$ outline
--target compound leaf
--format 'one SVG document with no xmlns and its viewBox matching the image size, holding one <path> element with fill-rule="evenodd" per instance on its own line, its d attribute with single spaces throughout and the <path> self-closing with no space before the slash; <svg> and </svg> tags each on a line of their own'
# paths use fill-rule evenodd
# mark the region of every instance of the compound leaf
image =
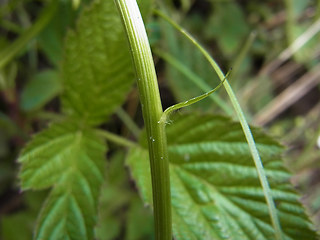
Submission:
<svg viewBox="0 0 320 240">
<path fill-rule="evenodd" d="M 64 93 L 62 96 L 62 103 L 64 112 L 76 118 L 80 118 L 92 125 L 98 125 L 106 120 L 106 119 L 116 108 L 122 104 L 133 82 L 133 70 L 125 36 L 120 18 L 117 10 L 113 1 L 97 0 L 88 8 L 84 10 L 79 20 L 75 31 L 69 32 L 65 45 L 65 56 L 62 65 L 62 71 L 64 86 Z"/>
<path fill-rule="evenodd" d="M 176 239 L 187 240 L 211 239 L 260 240 L 274 239 L 274 234 L 263 193 L 251 155 L 239 123 L 235 123 L 226 118 L 209 115 L 195 115 L 178 116 L 172 125 L 167 126 L 168 148 L 169 152 L 173 219 L 173 229 Z M 285 239 L 316 239 L 316 234 L 311 229 L 311 224 L 304 212 L 303 208 L 299 201 L 299 197 L 289 182 L 290 174 L 283 166 L 281 158 L 282 147 L 276 142 L 255 128 L 254 134 L 262 159 L 276 205 Z M 130 167 L 143 198 L 147 203 L 151 204 L 152 200 L 150 171 L 147 148 L 145 142 L 141 141 L 141 147 L 132 148 L 127 159 L 127 163 Z"/>
<path fill-rule="evenodd" d="M 74 122 L 70 122 L 52 124 L 48 129 L 36 135 L 33 139 L 26 147 L 21 154 L 18 161 L 23 165 L 20 174 L 22 189 L 31 189 L 38 190 L 53 187 L 43 207 L 38 220 L 35 239 L 43 239 L 50 240 L 59 239 L 82 240 L 93 239 L 93 228 L 96 221 L 96 216 L 97 202 L 100 188 L 103 181 L 105 145 L 103 141 L 98 137 L 92 129 L 83 128 Z"/>
</svg>

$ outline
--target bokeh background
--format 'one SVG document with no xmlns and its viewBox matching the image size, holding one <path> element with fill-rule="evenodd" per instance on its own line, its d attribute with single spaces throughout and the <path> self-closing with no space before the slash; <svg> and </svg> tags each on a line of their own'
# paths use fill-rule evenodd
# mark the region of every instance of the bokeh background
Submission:
<svg viewBox="0 0 320 240">
<path fill-rule="evenodd" d="M 253 125 L 263 127 L 267 133 L 278 139 L 286 147 L 285 164 L 293 173 L 292 183 L 302 194 L 302 200 L 318 229 L 320 228 L 320 24 L 320 0 L 314 0 L 167 0 L 154 2 L 154 6 L 163 11 L 184 28 L 188 30 L 214 57 L 225 72 L 230 71 L 229 80 L 238 98 L 248 120 Z M 32 135 L 45 127 L 50 120 L 59 118 L 60 108 L 58 97 L 63 88 L 59 76 L 59 67 L 63 56 L 64 40 L 68 29 L 73 29 L 83 8 L 90 4 L 91 0 L 59 0 L 58 10 L 46 23 L 41 22 L 41 15 L 50 1 L 40 0 L 0 0 L 0 238 L 6 240 L 18 240 L 31 239 L 32 230 L 36 217 L 47 192 L 20 192 L 17 177 L 19 166 L 16 162 L 19 152 Z M 156 16 L 151 16 L 145 21 L 154 55 L 163 105 L 167 107 L 177 102 L 187 100 L 215 87 L 219 82 L 218 77 L 197 49 L 176 30 Z M 143 205 L 128 171 L 123 166 L 126 153 L 111 144 L 110 148 L 106 181 L 100 201 L 99 223 L 96 230 L 101 240 L 122 239 L 130 240 L 153 239 L 153 222 L 150 210 Z M 143 123 L 137 90 L 134 86 L 121 109 L 102 127 L 130 139 L 135 139 L 128 125 L 133 120 L 138 127 L 143 127 Z M 225 91 L 221 89 L 214 96 L 192 106 L 189 108 L 201 112 L 211 112 L 235 117 Z M 41 27 L 27 40 L 12 48 L 12 43 L 24 37 L 26 32 L 37 24 Z"/>
</svg>

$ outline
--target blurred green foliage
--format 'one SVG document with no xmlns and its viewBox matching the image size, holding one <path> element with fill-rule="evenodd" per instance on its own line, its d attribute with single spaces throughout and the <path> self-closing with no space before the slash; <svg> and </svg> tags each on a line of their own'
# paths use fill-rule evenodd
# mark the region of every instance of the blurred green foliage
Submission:
<svg viewBox="0 0 320 240">
<path fill-rule="evenodd" d="M 0 203 L 1 225 L 0 238 L 6 240 L 31 239 L 33 226 L 47 192 L 20 192 L 16 178 L 19 167 L 16 163 L 17 156 L 31 134 L 43 129 L 50 121 L 60 119 L 61 107 L 57 97 L 63 92 L 62 71 L 65 45 L 67 41 L 67 32 L 76 28 L 79 16 L 92 1 L 88 0 L 75 1 L 63 0 L 57 1 L 57 9 L 46 23 L 26 38 L 24 34 L 34 26 L 46 7 L 50 6 L 51 1 L 21 0 L 0 1 L 0 62 L 4 57 L 7 51 L 18 39 L 23 39 L 10 59 L 0 70 Z M 276 78 L 275 73 L 261 74 L 262 67 L 276 59 L 282 51 L 320 18 L 320 1 L 284 0 L 248 1 L 224 0 L 184 0 L 176 1 L 166 0 L 164 5 L 161 1 L 155 1 L 155 5 L 196 36 L 227 71 L 233 66 L 235 74 L 230 81 L 238 95 L 249 119 L 255 119 L 255 115 L 279 93 L 302 75 L 309 72 L 319 61 L 319 32 L 288 61 L 299 64 L 299 69 L 290 75 L 285 75 L 285 69 L 278 69 L 282 77 Z M 320 169 L 320 152 L 316 145 L 317 137 L 319 133 L 319 85 L 311 94 L 312 98 L 300 106 L 294 105 L 267 126 L 270 132 L 280 138 L 289 147 L 286 157 L 288 165 L 295 173 L 293 181 L 306 196 L 303 199 L 319 228 L 320 224 L 320 180 L 318 176 Z M 100 240 L 123 239 L 130 240 L 153 239 L 153 223 L 151 211 L 142 204 L 129 174 L 123 170 L 125 154 L 115 146 L 111 146 L 106 174 L 106 178 L 99 202 L 99 221 L 95 231 Z M 153 5 L 148 0 L 143 9 L 144 17 L 152 46 L 156 52 L 168 53 L 192 72 L 202 81 L 212 88 L 218 84 L 218 79 L 202 56 L 182 37 L 169 26 L 149 13 Z M 188 79 L 189 78 L 155 54 L 163 100 L 169 104 L 189 99 L 204 92 Z M 208 99 L 191 107 L 198 112 L 224 112 L 214 101 Z M 140 110 L 136 106 L 135 90 L 132 90 L 133 101 L 129 96 L 124 106 L 133 119 L 141 122 Z M 125 127 L 113 114 L 103 127 L 122 134 Z M 252 32 L 256 34 L 253 43 L 243 52 L 243 48 Z M 228 104 L 225 94 L 221 90 L 218 97 Z M 97 124 L 101 124 L 106 115 L 102 114 Z M 73 65 L 78 57 L 74 57 L 67 65 Z M 19 225 L 19 231 L 14 227 Z"/>
</svg>

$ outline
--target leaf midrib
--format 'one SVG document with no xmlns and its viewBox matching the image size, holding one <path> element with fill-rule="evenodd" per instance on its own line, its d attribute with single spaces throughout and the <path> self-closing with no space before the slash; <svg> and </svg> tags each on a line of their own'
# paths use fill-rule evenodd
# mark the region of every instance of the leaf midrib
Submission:
<svg viewBox="0 0 320 240">
<path fill-rule="evenodd" d="M 252 217 L 248 212 L 243 209 L 237 204 L 230 200 L 226 197 L 216 188 L 210 183 L 206 181 L 207 180 L 201 178 L 197 175 L 184 169 L 177 167 L 174 168 L 178 168 L 178 172 L 180 170 L 195 177 L 205 185 L 219 195 L 218 196 L 218 197 L 214 199 L 213 200 L 220 205 L 219 209 L 225 209 L 229 216 L 230 217 L 234 219 L 235 222 L 237 222 L 236 218 L 235 220 L 232 215 L 233 214 L 229 214 L 228 209 L 228 205 L 235 207 L 239 212 L 254 220 L 251 222 L 260 221 L 266 224 L 270 225 L 270 223 L 269 222 L 265 222 L 264 220 L 257 217 L 252 218 Z M 243 229 L 243 228 L 240 223 L 238 226 L 239 228 Z M 183 179 L 180 178 L 178 174 L 177 173 L 178 178 L 183 182 Z M 258 227 L 260 234 L 265 235 L 263 232 L 262 233 Z M 194 201 L 192 202 L 194 202 L 196 206 L 201 207 Z M 188 193 L 190 192 L 184 187 Z M 189 193 L 190 199 L 193 199 L 190 195 Z M 284 233 L 287 238 L 288 236 Z"/>
</svg>

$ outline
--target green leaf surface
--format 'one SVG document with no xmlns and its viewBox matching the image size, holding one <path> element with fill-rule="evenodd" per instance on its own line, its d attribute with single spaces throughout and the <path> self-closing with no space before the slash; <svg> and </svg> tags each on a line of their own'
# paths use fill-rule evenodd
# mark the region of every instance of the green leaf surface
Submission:
<svg viewBox="0 0 320 240">
<path fill-rule="evenodd" d="M 99 200 L 98 221 L 95 231 L 97 239 L 102 240 L 111 240 L 116 239 L 122 233 L 122 229 L 123 219 L 126 219 L 125 210 L 132 196 L 126 185 L 128 184 L 128 180 L 126 174 L 123 167 L 124 159 L 124 152 L 118 151 L 108 159 L 108 165 L 106 171 L 105 183 L 103 185 L 100 196 Z"/>
<path fill-rule="evenodd" d="M 113 1 L 97 0 L 88 8 L 84 10 L 79 20 L 75 31 L 69 32 L 66 40 L 65 49 L 65 57 L 62 66 L 62 72 L 64 84 L 64 93 L 62 97 L 62 104 L 64 112 L 76 118 L 80 118 L 92 125 L 97 125 L 105 121 L 108 116 L 119 106 L 122 104 L 133 82 L 133 70 L 127 42 L 118 12 Z"/>
<path fill-rule="evenodd" d="M 1 224 L 0 222 L 1 228 L 0 239 L 9 240 L 28 240 L 32 239 L 33 228 L 36 220 L 37 214 L 46 195 L 46 191 L 38 191 L 36 192 L 30 192 L 24 193 L 21 197 L 20 201 L 22 201 L 24 207 L 18 211 L 7 215 L 3 215 L 1 219 Z M 19 231 L 17 231 L 17 226 L 19 226 Z"/>
<path fill-rule="evenodd" d="M 37 215 L 32 215 L 31 213 L 27 212 L 22 212 L 24 213 L 19 213 L 12 216 L 4 216 L 1 222 L 1 235 L 2 239 L 11 240 L 30 240 L 32 237 L 32 231 L 34 222 L 33 219 Z M 17 226 L 19 226 L 19 231 L 17 231 Z"/>
<path fill-rule="evenodd" d="M 155 239 L 154 226 L 154 222 L 153 218 L 152 213 L 150 210 L 143 206 L 143 205 L 138 195 L 134 195 L 131 199 L 130 209 L 129 209 L 127 217 L 126 232 L 126 240 L 139 240 L 144 239 L 153 240 Z M 143 218 L 143 224 L 142 226 L 141 222 Z"/>
<path fill-rule="evenodd" d="M 154 239 L 154 225 L 152 213 L 149 209 L 144 206 L 135 190 L 132 187 L 128 174 L 124 168 L 125 152 L 121 151 L 118 151 L 108 159 L 108 166 L 106 170 L 106 180 L 101 192 L 99 200 L 99 219 L 95 231 L 97 239 L 102 240 L 112 240 L 116 239 L 127 240 L 139 240 L 146 239 L 150 240 Z M 144 223 L 140 224 L 143 218 Z"/>
<path fill-rule="evenodd" d="M 61 86 L 61 82 L 59 78 L 59 74 L 55 71 L 51 70 L 47 70 L 37 74 L 34 77 L 26 86 L 23 90 L 21 96 L 20 108 L 25 111 L 30 111 L 39 109 L 59 94 L 62 89 Z"/>
<path fill-rule="evenodd" d="M 74 23 L 76 16 L 76 12 L 72 7 L 69 1 L 59 1 L 58 9 L 52 19 L 48 24 L 44 30 L 40 33 L 38 37 L 39 45 L 45 54 L 52 64 L 58 67 L 62 58 L 63 48 L 64 39 L 68 28 Z"/>
<path fill-rule="evenodd" d="M 173 221 L 174 236 L 179 240 L 213 239 L 258 240 L 274 239 L 274 234 L 268 213 L 268 209 L 251 155 L 239 123 L 235 123 L 224 117 L 208 115 L 186 115 L 176 117 L 171 125 L 167 125 L 167 131 L 169 151 Z M 310 230 L 311 225 L 299 201 L 299 197 L 289 182 L 290 174 L 283 166 L 281 158 L 282 147 L 276 142 L 257 129 L 252 129 L 259 149 L 272 192 L 278 211 L 285 239 L 317 239 L 314 231 Z M 152 200 L 150 172 L 147 147 L 144 140 L 141 140 L 142 147 L 132 148 L 127 159 L 127 163 L 130 167 L 144 201 L 150 204 Z"/>
<path fill-rule="evenodd" d="M 215 38 L 217 41 L 219 46 L 225 55 L 232 56 L 241 45 L 244 39 L 248 36 L 249 32 L 249 27 L 247 23 L 243 12 L 239 4 L 234 1 L 229 1 L 227 2 L 218 2 L 214 3 L 215 10 L 209 19 L 204 33 L 208 39 Z"/>
<path fill-rule="evenodd" d="M 137 0 L 138 5 L 142 16 L 145 24 L 147 23 L 150 17 L 152 8 L 153 8 L 154 4 L 154 0 Z"/>
<path fill-rule="evenodd" d="M 23 165 L 20 174 L 21 184 L 23 190 L 29 189 L 38 190 L 53 187 L 41 211 L 39 218 L 35 235 L 35 239 L 40 240 L 55 240 L 59 239 L 82 240 L 93 239 L 93 228 L 96 222 L 97 201 L 101 185 L 103 180 L 104 164 L 104 155 L 106 151 L 104 142 L 96 135 L 92 129 L 83 128 L 74 122 L 69 121 L 52 125 L 46 130 L 34 136 L 33 140 L 28 144 L 22 152 L 18 160 Z"/>
</svg>

